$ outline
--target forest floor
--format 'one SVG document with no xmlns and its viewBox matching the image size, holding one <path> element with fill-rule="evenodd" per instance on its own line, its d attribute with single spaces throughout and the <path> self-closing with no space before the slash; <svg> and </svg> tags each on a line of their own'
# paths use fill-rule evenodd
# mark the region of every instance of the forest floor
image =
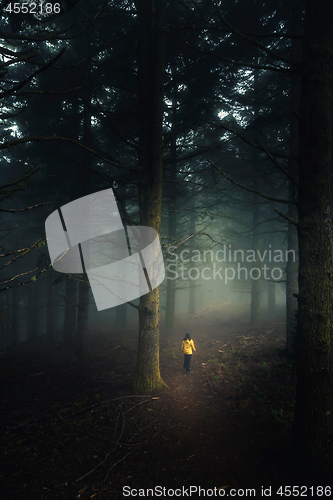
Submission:
<svg viewBox="0 0 333 500">
<path fill-rule="evenodd" d="M 88 357 L 80 365 L 73 360 L 73 349 L 56 346 L 32 351 L 22 346 L 13 356 L 5 353 L 0 357 L 2 438 L 0 464 L 0 498 L 4 500 L 89 499 L 117 500 L 136 496 L 148 499 L 195 498 L 230 496 L 260 498 L 266 496 L 281 498 L 277 488 L 302 484 L 298 478 L 290 473 L 286 454 L 290 440 L 294 399 L 294 382 L 292 364 L 283 354 L 285 343 L 285 323 L 266 321 L 254 329 L 245 323 L 223 324 L 213 314 L 193 319 L 187 326 L 198 350 L 192 356 L 191 375 L 185 376 L 180 345 L 186 329 L 179 327 L 171 331 L 161 330 L 160 359 L 161 375 L 169 388 L 147 394 L 135 394 L 131 388 L 136 358 L 137 336 L 134 331 L 95 334 L 90 340 Z"/>
</svg>

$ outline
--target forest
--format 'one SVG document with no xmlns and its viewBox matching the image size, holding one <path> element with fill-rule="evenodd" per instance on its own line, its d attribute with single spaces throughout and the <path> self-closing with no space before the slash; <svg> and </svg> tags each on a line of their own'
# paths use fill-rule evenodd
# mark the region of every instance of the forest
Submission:
<svg viewBox="0 0 333 500">
<path fill-rule="evenodd" d="M 0 498 L 5 500 L 160 498 L 250 497 L 279 499 L 285 496 L 331 497 L 333 466 L 333 409 L 331 151 L 333 40 L 333 2 L 329 0 L 115 0 L 1 1 L 0 39 L 0 202 L 0 343 L 1 417 Z M 194 340 L 190 351 L 183 350 L 188 338 Z"/>
</svg>

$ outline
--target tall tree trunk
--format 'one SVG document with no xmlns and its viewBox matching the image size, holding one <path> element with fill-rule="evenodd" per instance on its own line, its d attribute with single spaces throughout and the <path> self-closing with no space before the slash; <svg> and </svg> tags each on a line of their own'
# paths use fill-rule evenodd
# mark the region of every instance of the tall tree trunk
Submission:
<svg viewBox="0 0 333 500">
<path fill-rule="evenodd" d="M 80 361 L 85 357 L 87 349 L 87 338 L 89 311 L 89 301 L 90 287 L 87 275 L 85 272 L 79 282 L 79 302 L 77 316 L 77 326 L 76 355 Z M 88 146 L 91 146 L 92 142 L 91 117 L 92 117 L 91 94 L 91 63 L 90 58 L 84 63 L 83 69 L 85 85 L 83 89 L 83 143 Z M 90 167 L 92 162 L 92 157 L 90 153 L 82 153 L 81 195 L 86 195 L 89 191 L 89 170 L 85 167 Z M 87 36 L 89 37 L 88 42 L 90 48 L 91 33 L 88 31 Z"/>
<path fill-rule="evenodd" d="M 163 165 L 162 158 L 162 130 L 164 90 L 163 86 L 164 76 L 164 67 L 165 37 L 162 26 L 164 22 L 165 8 L 164 0 L 136 0 L 139 28 L 138 71 L 138 87 L 140 131 L 138 154 L 138 174 L 140 217 L 140 223 L 144 226 L 150 226 L 160 233 Z M 158 287 L 141 297 L 139 308 L 139 338 L 137 364 L 134 382 L 134 388 L 139 391 L 148 391 L 165 386 L 162 380 L 159 367 L 159 291 Z"/>
<path fill-rule="evenodd" d="M 170 135 L 170 145 L 171 163 L 168 171 L 165 176 L 166 180 L 165 185 L 169 208 L 168 215 L 168 237 L 170 246 L 175 245 L 177 240 L 177 212 L 176 212 L 178 192 L 177 179 L 177 146 L 176 142 L 177 136 L 177 115 L 176 111 L 177 107 L 177 99 L 178 89 L 177 84 L 175 81 L 175 72 L 172 68 L 172 74 L 173 82 L 172 91 L 173 95 L 171 100 L 172 106 L 169 119 L 172 121 L 172 127 Z M 165 319 L 165 327 L 169 329 L 174 328 L 175 312 L 176 286 L 176 280 L 167 278 L 166 306 Z"/>
<path fill-rule="evenodd" d="M 295 415 L 293 431 L 293 448 L 303 463 L 319 474 L 324 472 L 331 480 L 333 472 L 333 388 L 332 363 L 332 241 L 330 205 L 330 115 L 332 76 L 333 42 L 333 2 L 329 0 L 307 0 L 306 5 L 306 13 L 303 40 L 303 53 L 301 69 L 301 84 L 299 134 L 299 185 L 298 208 L 299 270 L 299 294 L 297 323 L 297 382 Z"/>
<path fill-rule="evenodd" d="M 259 323 L 260 319 L 260 300 L 261 286 L 260 279 L 255 279 L 251 278 L 251 309 L 250 324 L 255 325 Z M 260 212 L 259 203 L 259 195 L 253 192 L 253 204 L 252 235 L 252 248 L 256 256 L 259 249 L 260 240 L 259 229 Z M 258 141 L 260 132 L 257 120 L 259 116 L 259 101 L 258 103 L 259 95 L 258 96 L 259 88 L 259 71 L 257 68 L 254 72 L 254 141 Z M 253 175 L 253 191 L 259 191 L 259 152 L 256 148 L 253 151 L 252 163 Z"/>
<path fill-rule="evenodd" d="M 288 355 L 295 355 L 296 333 L 296 322 L 298 283 L 298 258 L 294 260 L 289 258 L 286 268 L 286 350 Z M 292 158 L 296 158 L 298 154 L 298 145 L 299 141 L 298 124 L 299 99 L 300 95 L 300 76 L 294 72 L 291 77 L 290 106 L 290 154 Z M 300 35 L 302 28 L 302 4 L 301 0 L 293 0 L 293 4 L 290 31 L 291 35 Z M 288 250 L 293 250 L 298 257 L 298 250 L 297 230 L 294 224 L 288 222 Z M 295 66 L 301 60 L 302 44 L 301 39 L 293 38 L 291 44 L 291 58 Z M 288 171 L 292 178 L 297 182 L 297 161 L 290 159 L 288 162 Z M 295 183 L 289 180 L 289 201 L 295 203 L 297 195 Z M 288 217 L 293 220 L 297 221 L 297 208 L 295 204 L 290 204 L 288 210 Z"/>
<path fill-rule="evenodd" d="M 114 190 L 121 217 L 122 217 L 123 222 L 126 218 L 126 183 L 118 181 L 118 187 Z M 116 307 L 116 326 L 124 328 L 127 324 L 127 315 L 128 305 L 125 303 Z"/>
</svg>

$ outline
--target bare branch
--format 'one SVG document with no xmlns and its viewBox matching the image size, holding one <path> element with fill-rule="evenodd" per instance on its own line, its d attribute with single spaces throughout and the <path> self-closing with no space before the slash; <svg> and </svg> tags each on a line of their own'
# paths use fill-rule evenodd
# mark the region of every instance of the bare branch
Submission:
<svg viewBox="0 0 333 500">
<path fill-rule="evenodd" d="M 276 167 L 277 168 L 290 180 L 293 184 L 298 186 L 298 182 L 293 178 L 292 177 L 286 169 L 274 159 L 273 155 L 263 146 L 257 141 L 257 143 L 259 147 L 262 151 L 266 153 L 266 154 Z"/>
<path fill-rule="evenodd" d="M 9 148 L 17 145 L 26 143 L 31 142 L 59 141 L 68 142 L 75 144 L 85 150 L 93 154 L 102 160 L 113 165 L 120 167 L 132 172 L 136 172 L 136 169 L 114 161 L 95 150 L 89 147 L 77 140 L 68 137 L 56 136 L 51 136 L 47 137 L 41 136 L 28 136 L 25 137 L 4 142 L 0 145 L 0 149 L 9 149 Z"/>
<path fill-rule="evenodd" d="M 66 49 L 67 48 L 63 48 L 55 57 L 41 68 L 40 68 L 18 84 L 10 89 L 0 93 L 0 98 L 7 97 L 5 96 L 11 95 L 18 90 L 28 83 L 35 77 L 44 71 L 48 68 L 52 66 L 54 62 L 60 58 L 64 53 Z"/>
<path fill-rule="evenodd" d="M 52 266 L 51 262 L 47 267 L 40 271 L 37 275 L 33 276 L 30 280 L 6 287 L 2 289 L 0 289 L 0 293 L 9 290 L 7 289 L 15 288 L 21 286 L 23 286 L 31 282 L 33 282 Z"/>
<path fill-rule="evenodd" d="M 0 190 L 2 190 L 17 184 L 21 182 L 22 182 L 27 179 L 32 175 L 37 172 L 40 168 L 41 167 L 39 167 L 32 170 L 27 174 L 21 178 L 6 185 L 0 186 Z"/>
<path fill-rule="evenodd" d="M 29 274 L 36 271 L 39 268 L 35 268 L 35 269 L 28 271 L 24 273 L 21 273 L 7 280 L 0 283 L 0 285 L 3 285 L 9 283 L 19 277 L 22 276 Z"/>
<path fill-rule="evenodd" d="M 11 260 L 7 262 L 7 263 L 0 267 L 0 271 L 10 265 L 17 260 L 22 257 L 29 253 L 31 250 L 35 248 L 41 243 L 41 239 L 38 239 L 33 245 L 22 252 Z M 44 240 L 43 244 L 45 242 Z"/>
<path fill-rule="evenodd" d="M 131 302 L 127 302 L 127 304 L 137 309 L 138 311 L 139 307 L 139 306 L 136 305 Z"/>
<path fill-rule="evenodd" d="M 246 143 L 272 156 L 290 160 L 297 160 L 297 157 L 293 157 L 287 154 L 281 153 L 276 153 L 270 152 L 263 147 L 262 145 L 257 142 L 255 143 L 246 138 L 245 136 L 233 129 L 221 123 L 218 126 L 232 133 L 236 136 L 240 138 Z M 294 183 L 296 182 L 292 179 L 289 179 Z M 280 169 L 280 165 L 278 168 Z"/>
<path fill-rule="evenodd" d="M 229 177 L 221 170 L 209 160 L 207 160 L 215 169 L 229 181 L 235 185 L 245 190 L 259 195 L 259 196 L 268 200 L 283 204 L 296 204 L 288 200 L 280 199 L 279 199 L 267 196 L 262 193 L 245 186 L 233 180 Z"/>
<path fill-rule="evenodd" d="M 285 214 L 281 212 L 276 209 L 273 210 L 279 215 L 285 219 L 290 223 L 296 226 L 297 228 L 298 224 L 294 219 L 293 219 Z"/>
<path fill-rule="evenodd" d="M 3 69 L 1 68 L 7 67 L 13 64 L 15 64 L 22 61 L 27 61 L 32 58 L 36 56 L 36 54 L 23 54 L 18 57 L 16 53 L 16 57 L 0 64 L 0 68 Z"/>
<path fill-rule="evenodd" d="M 0 212 L 6 212 L 8 213 L 28 211 L 29 210 L 42 206 L 54 203 L 55 202 L 43 202 L 45 203 L 40 203 L 33 206 L 20 209 L 1 209 L 0 207 Z"/>
</svg>

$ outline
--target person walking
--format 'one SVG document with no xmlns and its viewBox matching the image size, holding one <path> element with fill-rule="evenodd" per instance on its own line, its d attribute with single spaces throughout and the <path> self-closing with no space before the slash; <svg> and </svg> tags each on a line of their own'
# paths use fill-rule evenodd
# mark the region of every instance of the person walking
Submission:
<svg viewBox="0 0 333 500">
<path fill-rule="evenodd" d="M 186 375 L 188 375 L 190 371 L 191 356 L 192 356 L 193 351 L 196 351 L 193 340 L 191 338 L 191 334 L 187 332 L 183 340 L 182 345 L 182 351 L 184 354 L 184 367 L 186 371 Z"/>
</svg>

